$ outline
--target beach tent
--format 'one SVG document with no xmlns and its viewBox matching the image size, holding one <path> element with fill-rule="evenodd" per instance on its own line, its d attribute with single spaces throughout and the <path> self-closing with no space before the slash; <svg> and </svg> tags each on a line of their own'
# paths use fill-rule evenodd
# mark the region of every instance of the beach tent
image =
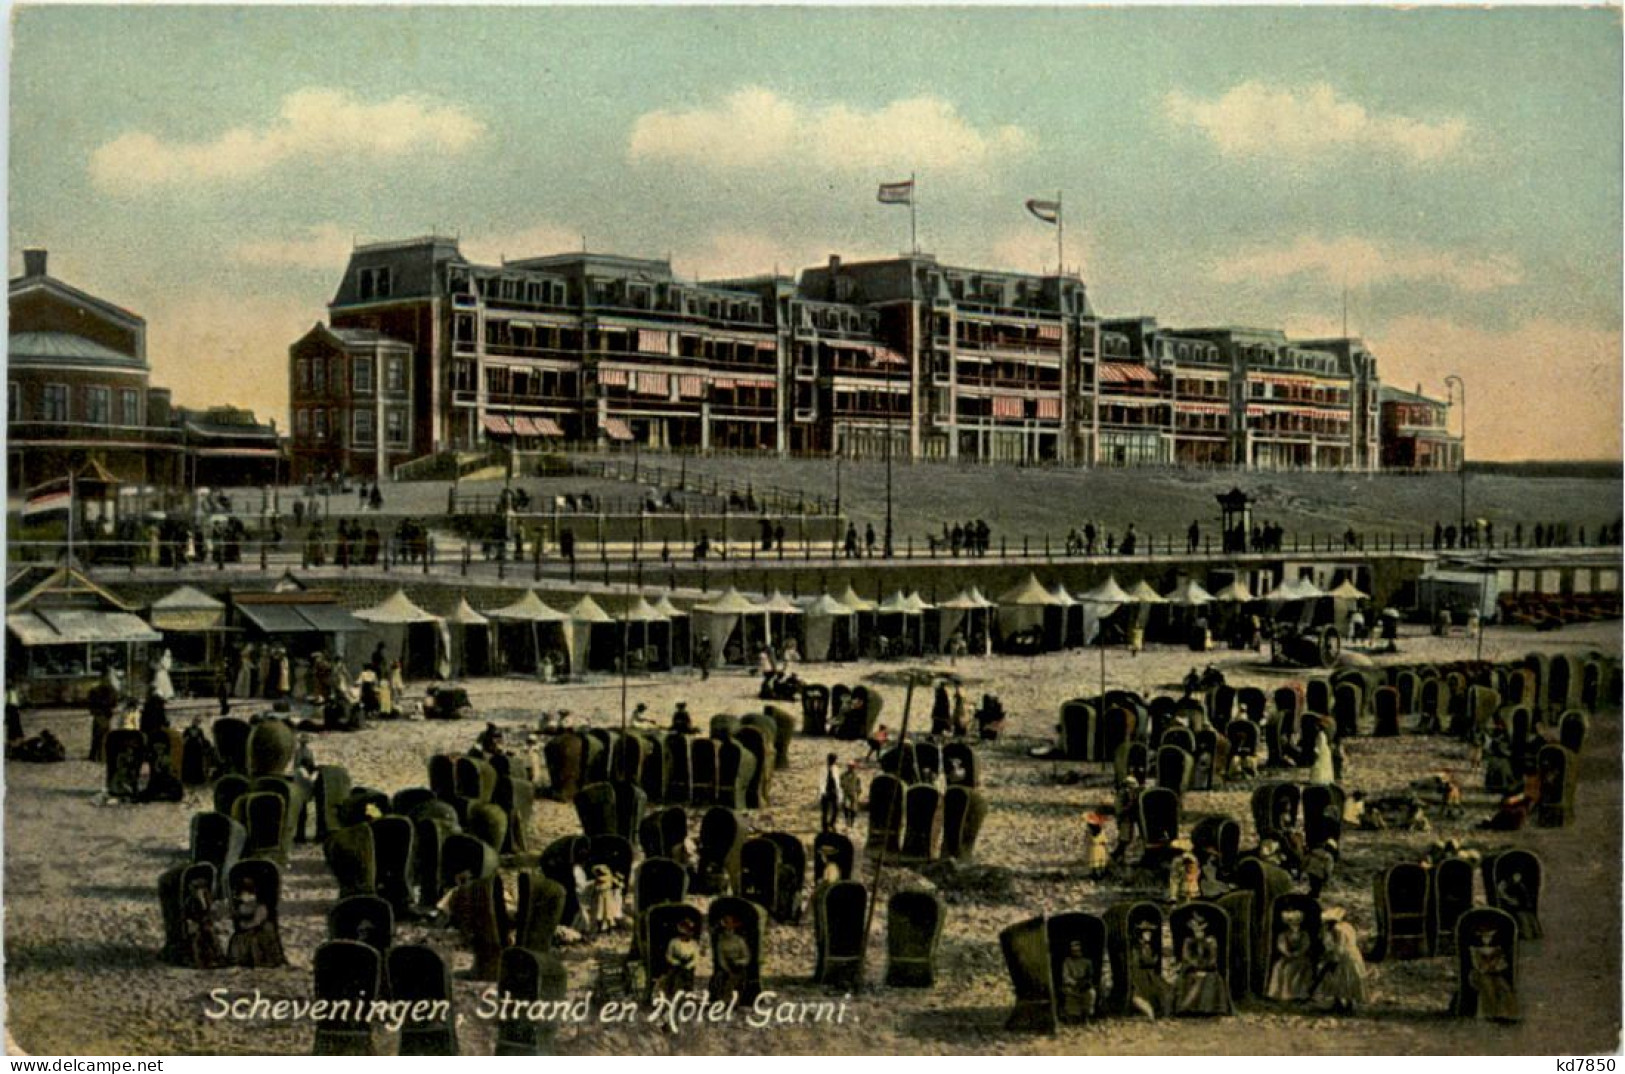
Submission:
<svg viewBox="0 0 1625 1074">
<path fill-rule="evenodd" d="M 641 596 L 614 618 L 625 633 L 617 648 L 624 660 L 629 653 L 632 657 L 628 670 L 643 670 L 667 668 L 671 666 L 671 641 L 670 618 Z"/>
<path fill-rule="evenodd" d="M 564 627 L 572 675 L 579 676 L 591 668 L 594 648 L 600 655 L 598 666 L 607 667 L 612 664 L 613 656 L 605 657 L 618 651 L 620 636 L 617 622 L 588 594 L 582 597 L 568 612 Z M 594 645 L 595 632 L 598 644 Z"/>
<path fill-rule="evenodd" d="M 1134 603 L 1134 598 L 1117 583 L 1114 575 L 1109 575 L 1107 581 L 1075 597 L 1084 606 L 1083 639 L 1086 644 L 1093 644 L 1097 639 L 1102 622 L 1124 606 Z"/>
<path fill-rule="evenodd" d="M 862 654 L 871 650 L 873 637 L 877 629 L 877 604 L 860 596 L 849 581 L 845 589 L 836 599 L 856 613 L 852 622 L 853 640 L 856 654 Z"/>
<path fill-rule="evenodd" d="M 1058 582 L 1050 588 L 1050 592 L 1059 601 L 1062 608 L 1063 624 L 1063 646 L 1075 646 L 1083 643 L 1083 625 L 1085 606 L 1068 592 L 1064 584 Z"/>
<path fill-rule="evenodd" d="M 1215 601 L 1225 603 L 1249 603 L 1256 599 L 1245 582 L 1239 578 L 1218 591 L 1214 596 Z"/>
<path fill-rule="evenodd" d="M 939 618 L 939 632 L 945 643 L 963 629 L 968 651 L 973 650 L 972 640 L 987 637 L 988 603 L 970 590 L 963 589 L 952 597 L 938 604 Z"/>
<path fill-rule="evenodd" d="M 823 594 L 802 606 L 805 641 L 804 657 L 809 661 L 822 661 L 848 657 L 854 652 L 853 623 L 855 612 L 845 604 L 827 594 Z"/>
<path fill-rule="evenodd" d="M 405 677 L 416 679 L 439 677 L 441 672 L 441 626 L 443 618 L 421 608 L 411 601 L 400 588 L 379 605 L 354 612 L 355 618 L 367 624 L 372 634 L 380 639 L 389 653 L 399 660 Z"/>
<path fill-rule="evenodd" d="M 1215 597 L 1193 579 L 1185 576 L 1164 598 L 1168 604 L 1187 607 L 1197 607 L 1213 602 Z"/>
<path fill-rule="evenodd" d="M 544 656 L 551 656 L 554 670 L 562 669 L 568 658 L 568 643 L 565 626 L 569 616 L 543 603 L 533 590 L 527 590 L 523 596 L 511 604 L 485 613 L 496 622 L 500 648 L 508 668 L 519 671 L 540 672 L 544 670 Z"/>
<path fill-rule="evenodd" d="M 455 609 L 445 617 L 444 628 L 453 676 L 458 677 L 487 674 L 490 669 L 492 624 L 490 619 L 473 609 L 465 597 L 461 597 Z"/>
<path fill-rule="evenodd" d="M 751 661 L 755 646 L 767 642 L 767 611 L 741 594 L 736 588 L 730 587 L 719 598 L 692 606 L 696 636 L 708 639 L 711 649 L 711 666 L 719 666 L 725 662 L 746 663 Z"/>
<path fill-rule="evenodd" d="M 802 609 L 777 589 L 759 606 L 768 614 L 768 632 L 771 642 L 782 647 L 786 640 L 800 633 L 792 621 L 802 616 Z"/>
<path fill-rule="evenodd" d="M 898 589 L 875 609 L 879 622 L 878 629 L 882 636 L 893 639 L 917 652 L 923 647 L 923 614 L 926 606 L 923 601 L 910 600 L 902 591 Z"/>
<path fill-rule="evenodd" d="M 663 594 L 651 604 L 656 611 L 667 617 L 669 622 L 670 640 L 669 650 L 672 666 L 686 666 L 692 663 L 692 627 L 690 614 L 675 606 L 668 595 Z"/>
<path fill-rule="evenodd" d="M 1042 633 L 1042 649 L 1058 648 L 1061 640 L 1063 614 L 1060 600 L 1043 587 L 1031 572 L 1023 581 L 1005 592 L 998 599 L 998 624 L 1001 637 L 1007 640 L 1018 634 L 1038 630 Z"/>
<path fill-rule="evenodd" d="M 1355 601 L 1369 599 L 1369 595 L 1356 587 L 1351 580 L 1345 579 L 1340 584 L 1325 594 L 1335 599 Z"/>
</svg>

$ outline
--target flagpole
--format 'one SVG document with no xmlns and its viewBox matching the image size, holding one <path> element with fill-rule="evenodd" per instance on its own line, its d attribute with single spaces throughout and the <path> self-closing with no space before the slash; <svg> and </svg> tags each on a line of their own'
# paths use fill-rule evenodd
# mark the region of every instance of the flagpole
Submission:
<svg viewBox="0 0 1625 1074">
<path fill-rule="evenodd" d="M 1062 198 L 1062 192 L 1058 189 L 1056 203 L 1057 207 L 1058 247 L 1058 277 L 1064 275 L 1064 210 Z"/>
<path fill-rule="evenodd" d="M 911 254 L 918 255 L 916 208 L 917 196 L 916 174 L 911 171 L 909 199 L 911 226 Z"/>
</svg>

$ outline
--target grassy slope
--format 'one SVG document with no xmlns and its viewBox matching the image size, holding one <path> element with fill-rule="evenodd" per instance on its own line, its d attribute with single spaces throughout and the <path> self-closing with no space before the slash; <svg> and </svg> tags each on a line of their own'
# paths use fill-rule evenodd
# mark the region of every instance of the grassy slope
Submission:
<svg viewBox="0 0 1625 1074">
<path fill-rule="evenodd" d="M 1461 484 L 1457 475 L 1276 474 L 1163 470 L 1032 469 L 897 463 L 893 471 L 895 525 L 899 536 L 939 533 L 943 524 L 981 516 L 998 532 L 1060 537 L 1092 518 L 1101 529 L 1121 533 L 1132 520 L 1140 533 L 1183 535 L 1193 518 L 1216 536 L 1218 514 L 1216 495 L 1237 485 L 1256 499 L 1255 518 L 1280 523 L 1289 533 L 1338 535 L 1351 526 L 1364 533 L 1430 533 L 1435 520 L 1451 525 L 1459 517 Z M 1515 522 L 1523 521 L 1527 537 L 1536 521 L 1585 525 L 1589 534 L 1620 516 L 1622 485 L 1620 479 L 1539 478 L 1499 475 L 1471 475 L 1468 480 L 1468 517 L 1490 519 L 1508 537 Z M 689 475 L 805 490 L 808 497 L 834 495 L 835 471 L 832 461 L 732 458 L 688 459 Z M 842 509 L 861 524 L 872 519 L 879 528 L 885 513 L 885 466 L 877 462 L 845 462 L 841 467 Z"/>
</svg>

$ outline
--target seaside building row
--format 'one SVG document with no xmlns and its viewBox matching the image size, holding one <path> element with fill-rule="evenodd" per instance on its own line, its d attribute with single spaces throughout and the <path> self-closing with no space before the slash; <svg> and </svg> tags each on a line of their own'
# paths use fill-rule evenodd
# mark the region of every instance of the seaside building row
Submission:
<svg viewBox="0 0 1625 1074">
<path fill-rule="evenodd" d="M 455 239 L 434 236 L 356 247 L 323 323 L 290 347 L 293 472 L 376 474 L 426 454 L 501 445 L 530 449 L 573 444 L 832 455 L 1096 466 L 1171 464 L 1305 470 L 1454 469 L 1460 448 L 1445 428 L 1446 404 L 1411 392 L 1396 398 L 1404 416 L 1386 420 L 1376 358 L 1357 338 L 1290 340 L 1279 330 L 1230 327 L 1168 329 L 1151 318 L 1102 318 L 1077 275 L 1033 275 L 945 265 L 925 253 L 853 264 L 837 258 L 799 273 L 696 282 L 679 281 L 665 261 L 572 252 L 481 266 L 464 259 Z"/>
<path fill-rule="evenodd" d="M 426 237 L 355 247 L 328 313 L 289 348 L 290 429 L 226 405 L 187 411 L 150 377 L 143 317 L 48 275 L 45 250 L 25 250 L 24 274 L 10 282 L 8 397 L 9 489 L 24 490 L 93 461 L 122 481 L 169 486 L 256 484 L 335 472 L 369 478 L 438 452 L 591 446 L 910 458 L 1088 466 L 1189 465 L 1270 469 L 1456 469 L 1460 442 L 1446 431 L 1447 403 L 1380 384 L 1376 359 L 1358 339 L 1289 340 L 1281 331 L 1227 327 L 1172 330 L 1151 319 L 1098 316 L 1081 278 L 951 267 L 925 254 L 858 263 L 836 259 L 799 273 L 699 282 L 679 281 L 667 262 L 577 252 L 480 266 L 464 259 L 454 238 Z"/>
</svg>

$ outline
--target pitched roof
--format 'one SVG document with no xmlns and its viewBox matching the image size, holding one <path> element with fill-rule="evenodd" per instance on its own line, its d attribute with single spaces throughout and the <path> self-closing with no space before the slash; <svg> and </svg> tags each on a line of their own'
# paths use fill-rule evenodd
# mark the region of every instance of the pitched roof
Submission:
<svg viewBox="0 0 1625 1074">
<path fill-rule="evenodd" d="M 146 322 L 142 317 L 129 310 L 77 288 L 51 276 L 24 276 L 10 280 L 9 295 L 14 298 L 36 289 L 55 292 L 73 301 L 95 306 L 103 312 L 136 327 L 144 327 Z"/>
<path fill-rule="evenodd" d="M 8 356 L 10 360 L 40 361 L 124 367 L 145 372 L 148 367 L 140 358 L 114 350 L 87 338 L 67 332 L 43 331 L 24 331 L 10 334 L 8 340 Z"/>
</svg>

